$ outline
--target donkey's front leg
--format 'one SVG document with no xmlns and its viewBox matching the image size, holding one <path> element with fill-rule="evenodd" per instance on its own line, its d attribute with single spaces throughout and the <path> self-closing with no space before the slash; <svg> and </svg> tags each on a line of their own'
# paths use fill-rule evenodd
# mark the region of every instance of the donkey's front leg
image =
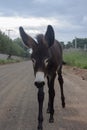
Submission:
<svg viewBox="0 0 87 130">
<path fill-rule="evenodd" d="M 38 88 L 38 100 L 39 106 L 38 119 L 38 130 L 42 130 L 43 129 L 42 125 L 43 119 L 43 108 L 44 94 L 43 87 L 39 87 L 41 88 Z"/>
</svg>

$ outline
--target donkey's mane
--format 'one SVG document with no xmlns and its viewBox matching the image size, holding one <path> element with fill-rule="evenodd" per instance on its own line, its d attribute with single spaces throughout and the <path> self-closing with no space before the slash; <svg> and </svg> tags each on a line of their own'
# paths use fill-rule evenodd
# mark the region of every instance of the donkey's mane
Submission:
<svg viewBox="0 0 87 130">
<path fill-rule="evenodd" d="M 40 43 L 38 44 L 43 43 L 43 36 L 44 38 L 43 34 L 39 34 L 36 36 L 37 42 Z"/>
</svg>

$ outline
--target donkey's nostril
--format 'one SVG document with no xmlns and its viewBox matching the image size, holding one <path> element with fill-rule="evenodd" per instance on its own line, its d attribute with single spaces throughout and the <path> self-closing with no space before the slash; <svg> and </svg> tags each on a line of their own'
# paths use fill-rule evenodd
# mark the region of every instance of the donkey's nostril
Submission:
<svg viewBox="0 0 87 130">
<path fill-rule="evenodd" d="M 39 82 L 35 81 L 34 85 L 35 84 L 36 87 L 37 85 L 37 88 L 41 87 L 45 85 L 45 84 L 44 80 L 43 82 Z"/>
<path fill-rule="evenodd" d="M 38 84 L 39 83 L 35 81 L 34 83 L 36 87 Z"/>
<path fill-rule="evenodd" d="M 43 87 L 45 84 L 44 80 L 41 84 L 42 84 Z"/>
</svg>

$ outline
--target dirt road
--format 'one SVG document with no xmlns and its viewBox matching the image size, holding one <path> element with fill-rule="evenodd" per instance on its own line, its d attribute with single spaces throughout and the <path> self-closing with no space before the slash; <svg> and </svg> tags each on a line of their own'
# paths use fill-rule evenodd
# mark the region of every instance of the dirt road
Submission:
<svg viewBox="0 0 87 130">
<path fill-rule="evenodd" d="M 13 64 L 8 65 L 0 66 L 0 130 L 37 130 L 37 114 L 38 110 L 37 97 L 37 89 L 33 84 L 34 77 L 33 74 L 32 64 L 30 61 L 26 61 L 28 62 L 25 62 Z M 64 81 L 64 89 L 66 100 L 66 108 L 62 109 L 61 105 L 59 85 L 56 78 L 55 85 L 56 94 L 55 99 L 55 116 L 54 114 L 55 121 L 53 124 L 49 124 L 48 119 L 49 121 L 49 115 L 45 113 L 47 108 L 48 92 L 46 84 L 44 90 L 45 91 L 44 110 L 44 122 L 43 124 L 44 130 L 87 130 L 87 81 L 83 80 L 79 77 L 71 73 L 64 69 L 63 71 Z"/>
</svg>

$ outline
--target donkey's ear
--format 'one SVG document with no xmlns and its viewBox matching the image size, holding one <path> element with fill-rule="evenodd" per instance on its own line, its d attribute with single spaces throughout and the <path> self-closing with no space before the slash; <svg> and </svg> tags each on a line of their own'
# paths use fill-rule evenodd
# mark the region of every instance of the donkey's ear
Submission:
<svg viewBox="0 0 87 130">
<path fill-rule="evenodd" d="M 23 28 L 21 27 L 20 26 L 19 30 L 21 37 L 23 41 L 26 46 L 33 49 L 34 50 L 36 48 L 37 44 L 34 40 L 33 38 L 26 34 Z"/>
<path fill-rule="evenodd" d="M 47 30 L 45 36 L 45 40 L 46 40 L 49 47 L 53 45 L 54 44 L 55 36 L 53 28 L 51 25 L 48 25 Z"/>
</svg>

